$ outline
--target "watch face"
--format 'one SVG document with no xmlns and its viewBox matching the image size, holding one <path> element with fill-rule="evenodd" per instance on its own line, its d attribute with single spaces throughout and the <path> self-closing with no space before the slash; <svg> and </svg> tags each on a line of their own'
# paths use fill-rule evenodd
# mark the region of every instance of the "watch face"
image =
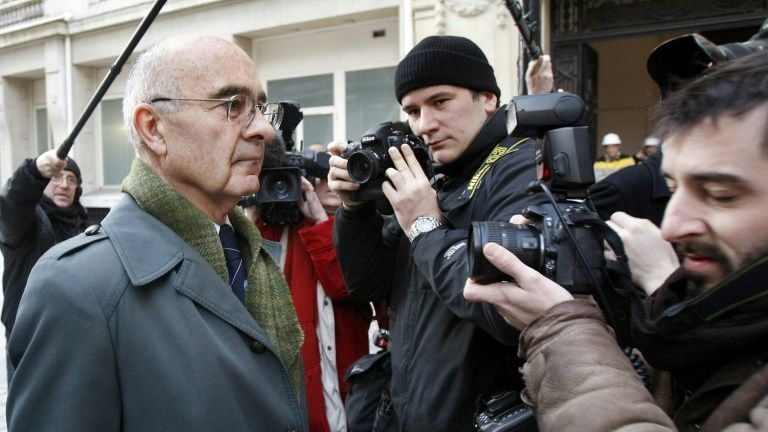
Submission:
<svg viewBox="0 0 768 432">
<path fill-rule="evenodd" d="M 439 220 L 429 217 L 420 217 L 415 220 L 413 225 L 411 229 L 407 234 L 408 238 L 412 241 L 415 237 L 422 233 L 428 232 L 440 226 L 441 224 Z"/>
<path fill-rule="evenodd" d="M 418 219 L 416 222 L 416 226 L 418 230 L 427 230 L 433 227 L 434 226 L 434 222 L 433 221 L 429 219 L 424 218 L 422 219 Z"/>
</svg>

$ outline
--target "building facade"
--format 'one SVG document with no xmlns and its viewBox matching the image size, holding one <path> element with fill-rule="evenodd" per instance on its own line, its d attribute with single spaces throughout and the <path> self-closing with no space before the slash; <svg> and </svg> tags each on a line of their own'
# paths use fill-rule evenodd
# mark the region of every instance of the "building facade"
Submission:
<svg viewBox="0 0 768 432">
<path fill-rule="evenodd" d="M 467 34 L 483 48 L 496 70 L 504 101 L 518 92 L 519 35 L 502 0 L 168 0 L 101 98 L 96 97 L 115 64 L 156 2 L 129 0 L 4 0 L 0 2 L 0 177 L 7 179 L 21 160 L 62 144 L 80 121 L 85 121 L 69 154 L 79 162 L 84 178 L 82 203 L 98 216 L 118 200 L 120 182 L 129 170 L 133 150 L 126 140 L 121 111 L 122 94 L 126 75 L 137 52 L 152 43 L 177 34 L 203 33 L 221 36 L 238 44 L 253 57 L 271 101 L 289 100 L 298 102 L 305 117 L 296 130 L 296 148 L 304 143 L 357 140 L 366 129 L 382 121 L 402 119 L 393 91 L 393 73 L 398 60 L 420 39 L 431 34 Z M 99 102 L 91 113 L 84 113 L 89 104 Z"/>
<path fill-rule="evenodd" d="M 304 116 L 295 133 L 296 146 L 334 140 L 358 140 L 365 130 L 383 121 L 403 119 L 393 92 L 393 71 L 399 59 L 419 40 L 433 34 L 465 35 L 480 45 L 495 68 L 504 103 L 521 91 L 524 57 L 518 31 L 503 0 L 167 0 L 116 78 L 100 99 L 94 96 L 156 1 L 148 0 L 0 0 L 0 179 L 6 179 L 22 159 L 62 144 L 82 118 L 88 118 L 75 138 L 70 155 L 78 161 L 85 181 L 82 201 L 98 219 L 118 199 L 120 182 L 128 171 L 134 150 L 127 143 L 121 117 L 121 100 L 126 72 L 138 51 L 163 38 L 186 33 L 207 33 L 230 39 L 252 55 L 271 101 L 291 100 L 299 103 Z M 587 119 L 593 139 L 586 150 L 598 154 L 597 138 L 610 131 L 621 135 L 625 152 L 634 153 L 654 127 L 650 113 L 659 99 L 659 90 L 646 71 L 646 58 L 658 44 L 681 35 L 698 32 L 716 44 L 743 42 L 758 32 L 768 13 L 766 0 L 520 0 L 528 14 L 536 37 L 545 53 L 552 53 L 557 87 L 580 95 L 587 103 Z M 90 115 L 82 115 L 93 99 L 98 103 Z"/>
</svg>

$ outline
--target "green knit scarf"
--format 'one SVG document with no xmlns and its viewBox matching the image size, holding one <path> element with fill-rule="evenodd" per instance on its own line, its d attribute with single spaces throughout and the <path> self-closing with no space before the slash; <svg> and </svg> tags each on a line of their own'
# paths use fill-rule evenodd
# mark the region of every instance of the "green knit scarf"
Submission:
<svg viewBox="0 0 768 432">
<path fill-rule="evenodd" d="M 289 372 L 297 395 L 299 395 L 303 376 L 300 360 L 300 348 L 303 342 L 303 336 L 286 281 L 279 266 L 262 246 L 263 239 L 254 224 L 237 207 L 228 213 L 230 222 L 236 231 L 247 243 L 243 248 L 243 257 L 247 270 L 247 289 L 245 295 L 245 306 L 268 336 Z M 219 275 L 226 286 L 229 278 L 222 247 L 212 220 L 157 175 L 151 167 L 139 159 L 134 159 L 131 170 L 122 183 L 122 190 L 133 197 L 140 206 L 175 232 L 202 256 Z"/>
</svg>

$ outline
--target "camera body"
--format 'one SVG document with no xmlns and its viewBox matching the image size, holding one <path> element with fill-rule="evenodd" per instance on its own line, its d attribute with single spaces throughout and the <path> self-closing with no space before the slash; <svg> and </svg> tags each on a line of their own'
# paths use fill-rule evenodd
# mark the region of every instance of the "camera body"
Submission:
<svg viewBox="0 0 768 432">
<path fill-rule="evenodd" d="M 310 177 L 321 178 L 326 177 L 330 168 L 329 161 L 330 157 L 328 153 L 306 150 L 300 153 L 292 152 L 286 152 L 282 167 L 263 168 L 259 174 L 260 184 L 259 192 L 254 197 L 253 204 L 262 205 L 271 203 L 298 202 L 301 198 L 301 177 L 312 178 Z"/>
<path fill-rule="evenodd" d="M 598 284 L 602 277 L 601 270 L 604 264 L 602 236 L 587 224 L 581 222 L 582 217 L 596 216 L 585 204 L 574 201 L 563 201 L 557 203 L 557 210 L 554 205 L 549 203 L 528 207 L 523 213 L 530 223 L 522 225 L 503 222 L 473 222 L 470 231 L 470 257 L 469 262 L 471 278 L 480 283 L 490 283 L 510 279 L 507 275 L 494 267 L 483 257 L 482 246 L 490 242 L 497 243 L 514 253 L 521 261 L 575 294 L 591 294 L 595 283 L 589 272 L 598 277 Z M 577 249 L 572 245 L 565 229 L 570 229 L 576 239 L 577 243 L 587 262 L 587 268 L 580 262 Z M 564 216 L 561 220 L 558 211 Z"/>
<path fill-rule="evenodd" d="M 257 205 L 261 206 L 261 216 L 267 223 L 276 224 L 292 224 L 298 222 L 302 216 L 297 204 L 302 198 L 301 176 L 309 179 L 326 177 L 330 168 L 329 160 L 330 154 L 306 149 L 302 152 L 286 152 L 282 166 L 262 169 L 259 176 L 260 187 L 257 193 L 244 199 L 241 203 L 244 206 Z"/>
<path fill-rule="evenodd" d="M 766 19 L 758 31 L 748 41 L 718 45 L 697 33 L 686 34 L 666 41 L 654 48 L 647 60 L 647 69 L 649 74 L 659 87 L 663 96 L 674 90 L 682 83 L 700 75 L 712 64 L 716 64 L 768 49 L 768 19 Z"/>
<path fill-rule="evenodd" d="M 388 154 L 388 148 L 393 147 L 399 148 L 404 144 L 409 144 L 427 177 L 432 178 L 432 162 L 428 147 L 421 137 L 414 135 L 406 122 L 384 122 L 373 127 L 364 133 L 359 142 L 349 142 L 347 150 L 341 156 L 348 160 L 347 169 L 353 180 L 360 184 L 360 188 L 349 196 L 356 201 L 373 201 L 385 199 L 381 186 L 386 179 L 385 172 L 387 168 L 393 167 L 393 163 Z"/>
<path fill-rule="evenodd" d="M 503 432 L 507 431 L 524 432 L 535 432 L 538 430 L 535 417 L 533 410 L 522 402 L 518 392 L 510 390 L 497 393 L 491 396 L 489 400 L 485 402 L 485 409 L 475 417 L 475 430 L 482 432 Z"/>
<path fill-rule="evenodd" d="M 529 220 L 528 224 L 520 225 L 504 222 L 473 222 L 470 228 L 468 262 L 471 279 L 481 283 L 489 283 L 510 279 L 507 275 L 492 266 L 485 258 L 481 248 L 488 242 L 498 243 L 518 256 L 523 262 L 574 293 L 590 293 L 596 281 L 593 277 L 601 277 L 604 264 L 602 235 L 590 226 L 589 220 L 600 219 L 587 205 L 588 187 L 594 183 L 593 154 L 587 127 L 580 124 L 584 110 L 584 103 L 578 96 L 565 92 L 538 95 L 520 96 L 512 99 L 508 106 L 507 128 L 510 135 L 538 138 L 537 159 L 541 159 L 542 167 L 539 181 L 531 188 L 531 192 L 544 189 L 551 192 L 551 202 L 529 207 L 522 214 Z"/>
</svg>

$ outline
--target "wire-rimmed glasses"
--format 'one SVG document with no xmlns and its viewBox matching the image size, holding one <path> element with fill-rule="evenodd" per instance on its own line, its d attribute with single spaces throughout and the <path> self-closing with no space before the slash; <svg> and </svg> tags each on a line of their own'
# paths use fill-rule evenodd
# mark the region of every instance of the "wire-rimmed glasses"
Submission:
<svg viewBox="0 0 768 432">
<path fill-rule="evenodd" d="M 221 104 L 225 104 L 227 108 L 227 120 L 234 123 L 239 123 L 242 130 L 248 127 L 255 117 L 256 112 L 259 111 L 274 128 L 279 128 L 282 120 L 283 114 L 282 104 L 276 103 L 267 103 L 263 104 L 257 103 L 253 97 L 245 95 L 235 95 L 224 99 L 190 98 L 175 98 L 161 97 L 151 100 L 150 103 L 169 101 L 217 102 Z"/>
<path fill-rule="evenodd" d="M 78 186 L 79 182 L 77 177 L 73 175 L 69 175 L 61 173 L 59 173 L 50 178 L 50 182 L 58 185 L 63 183 L 65 187 L 70 186 L 68 185 Z"/>
</svg>

